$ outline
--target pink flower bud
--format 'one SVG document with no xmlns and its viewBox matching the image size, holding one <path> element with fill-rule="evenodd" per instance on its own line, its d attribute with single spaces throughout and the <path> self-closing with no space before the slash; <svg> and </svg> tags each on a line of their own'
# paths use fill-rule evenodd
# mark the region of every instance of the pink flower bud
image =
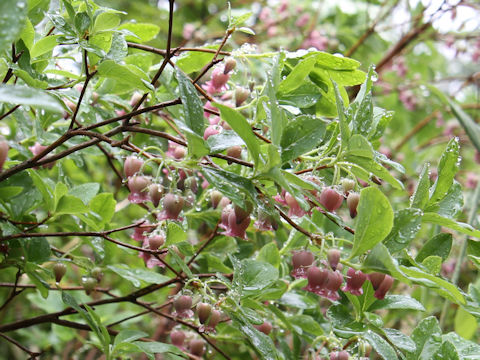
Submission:
<svg viewBox="0 0 480 360">
<path fill-rule="evenodd" d="M 180 348 L 183 347 L 184 342 L 185 338 L 186 337 L 184 332 L 180 331 L 176 330 L 178 331 L 172 331 L 170 335 L 171 343 L 176 346 Z"/>
<path fill-rule="evenodd" d="M 173 304 L 176 311 L 176 316 L 183 318 L 188 318 L 193 316 L 193 311 L 191 310 L 192 304 L 192 297 L 187 295 L 180 295 L 174 300 Z"/>
<path fill-rule="evenodd" d="M 337 192 L 337 191 L 332 188 L 324 188 L 320 196 L 319 201 L 321 205 L 325 207 L 325 209 L 329 211 L 330 212 L 336 211 L 342 204 L 343 200 L 343 196 Z"/>
<path fill-rule="evenodd" d="M 347 360 L 349 359 L 349 355 L 347 351 L 343 350 L 342 351 L 336 352 L 331 352 L 330 355 L 330 360 Z"/>
<path fill-rule="evenodd" d="M 204 354 L 205 350 L 204 341 L 199 339 L 194 339 L 189 342 L 189 350 L 191 354 L 197 356 L 201 356 Z"/>
<path fill-rule="evenodd" d="M 228 81 L 230 77 L 231 76 L 227 73 L 229 72 L 224 72 L 225 69 L 221 67 L 218 67 L 213 70 L 211 80 L 211 84 L 217 91 L 217 92 L 224 88 Z"/>
<path fill-rule="evenodd" d="M 355 193 L 351 192 L 347 197 L 347 205 L 349 209 L 350 215 L 353 218 L 355 218 L 357 214 L 357 207 L 360 199 L 360 195 L 357 193 Z"/>
<path fill-rule="evenodd" d="M 7 158 L 8 154 L 9 146 L 6 140 L 2 139 L 1 141 L 0 139 L 0 172 L 3 168 L 3 166 Z"/>
<path fill-rule="evenodd" d="M 213 208 L 216 209 L 223 197 L 222 193 L 217 190 L 213 190 L 210 195 L 210 197 L 211 203 Z"/>
<path fill-rule="evenodd" d="M 219 134 L 222 128 L 217 125 L 211 125 L 207 127 L 204 132 L 204 139 L 207 140 L 210 136 Z"/>
<path fill-rule="evenodd" d="M 378 289 L 380 285 L 383 281 L 385 277 L 385 274 L 376 272 L 375 273 L 371 273 L 367 275 L 368 278 L 372 284 L 373 289 L 376 290 Z"/>
<path fill-rule="evenodd" d="M 337 292 L 340 288 L 343 282 L 343 275 L 338 271 L 332 271 L 334 272 L 329 272 L 327 281 L 326 285 L 325 285 L 328 291 L 327 292 L 326 297 L 331 300 L 334 301 L 338 300 L 340 297 Z"/>
<path fill-rule="evenodd" d="M 125 175 L 127 178 L 132 176 L 138 172 L 139 172 L 142 167 L 144 163 L 143 160 L 135 156 L 129 156 L 125 159 L 124 166 L 124 171 Z"/>
<path fill-rule="evenodd" d="M 259 331 L 265 334 L 265 335 L 269 335 L 272 329 L 272 325 L 270 322 L 266 321 L 265 321 L 260 325 L 254 325 L 255 328 Z"/>
<path fill-rule="evenodd" d="M 234 158 L 239 159 L 241 159 L 242 147 L 240 146 L 234 146 L 227 149 L 227 155 Z"/>
<path fill-rule="evenodd" d="M 201 324 L 204 324 L 209 318 L 212 313 L 212 309 L 211 304 L 199 302 L 196 307 L 197 315 Z"/>
<path fill-rule="evenodd" d="M 330 249 L 327 253 L 327 257 L 330 267 L 334 270 L 336 270 L 339 263 L 341 257 L 341 253 L 340 250 L 336 249 Z"/>
<path fill-rule="evenodd" d="M 164 196 L 163 202 L 163 206 L 164 210 L 162 212 L 159 216 L 159 220 L 164 220 L 168 219 L 173 220 L 177 220 L 179 215 L 183 208 L 184 204 L 184 198 L 178 194 L 169 193 Z"/>
<path fill-rule="evenodd" d="M 155 207 L 158 207 L 160 201 L 163 195 L 163 189 L 162 185 L 154 183 L 149 186 L 149 195 L 150 199 Z"/>
<path fill-rule="evenodd" d="M 221 312 L 217 310 L 212 310 L 210 317 L 207 324 L 207 329 L 211 331 L 213 331 L 220 321 L 221 319 Z"/>
<path fill-rule="evenodd" d="M 49 147 L 47 146 L 42 145 L 37 142 L 32 146 L 28 148 L 32 153 L 35 156 L 39 155 L 41 153 L 46 149 Z M 43 165 L 44 168 L 50 169 L 54 166 L 55 162 L 51 162 Z"/>
<path fill-rule="evenodd" d="M 384 279 L 383 280 L 376 290 L 373 296 L 380 300 L 384 299 L 385 295 L 389 291 L 393 284 L 394 280 L 390 275 L 385 275 Z"/>
<path fill-rule="evenodd" d="M 233 58 L 228 58 L 225 63 L 224 70 L 224 74 L 227 74 L 234 69 L 235 69 L 236 65 L 236 60 Z"/>
<path fill-rule="evenodd" d="M 155 234 L 157 235 L 153 235 L 148 238 L 149 244 L 149 248 L 152 250 L 156 250 L 164 244 L 165 240 L 164 236 L 159 234 Z"/>
<path fill-rule="evenodd" d="M 288 215 L 291 216 L 301 217 L 305 215 L 306 213 L 300 206 L 296 199 L 289 193 L 287 191 L 285 194 L 285 201 L 286 203 L 289 207 L 289 211 Z"/>
<path fill-rule="evenodd" d="M 237 87 L 235 91 L 235 101 L 236 107 L 239 107 L 242 103 L 246 101 L 250 94 L 250 92 L 249 90 L 242 87 Z"/>
</svg>

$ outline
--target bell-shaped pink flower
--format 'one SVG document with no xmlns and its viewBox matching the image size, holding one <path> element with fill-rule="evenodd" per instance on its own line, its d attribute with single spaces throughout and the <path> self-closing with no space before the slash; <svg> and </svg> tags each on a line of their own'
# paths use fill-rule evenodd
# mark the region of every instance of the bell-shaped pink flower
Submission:
<svg viewBox="0 0 480 360">
<path fill-rule="evenodd" d="M 327 282 L 325 286 L 327 290 L 326 295 L 327 298 L 333 301 L 337 301 L 340 297 L 338 293 L 338 291 L 340 288 L 343 282 L 343 274 L 338 271 L 332 271 L 334 272 L 329 272 Z"/>
<path fill-rule="evenodd" d="M 307 273 L 308 269 L 312 264 L 314 260 L 314 254 L 309 251 L 299 251 L 294 253 L 292 257 L 292 261 L 293 269 L 290 275 L 295 278 L 307 278 Z"/>
<path fill-rule="evenodd" d="M 162 212 L 158 216 L 158 220 L 180 220 L 179 215 L 183 208 L 184 204 L 184 199 L 181 195 L 170 193 L 165 195 L 163 202 L 163 208 Z"/>
<path fill-rule="evenodd" d="M 139 172 L 142 167 L 144 163 L 143 160 L 135 156 L 129 156 L 125 159 L 124 166 L 124 172 L 126 177 L 128 178 Z"/>
<path fill-rule="evenodd" d="M 343 195 L 342 195 L 332 188 L 324 188 L 320 196 L 319 201 L 322 206 L 330 212 L 336 211 L 342 205 L 343 199 Z"/>
<path fill-rule="evenodd" d="M 148 188 L 151 183 L 150 179 L 144 176 L 135 175 L 137 176 L 130 177 L 127 184 L 130 191 L 128 198 L 129 201 L 133 203 L 143 203 L 149 199 L 148 194 L 149 189 Z"/>
<path fill-rule="evenodd" d="M 288 215 L 291 217 L 292 216 L 301 217 L 305 215 L 306 211 L 302 209 L 296 199 L 290 193 L 286 192 L 285 195 L 285 201 L 289 209 Z"/>
<path fill-rule="evenodd" d="M 328 279 L 329 271 L 325 269 L 321 269 L 315 266 L 310 266 L 306 272 L 308 283 L 304 290 L 314 293 L 321 296 L 326 296 L 326 290 L 327 292 L 326 286 Z"/>
<path fill-rule="evenodd" d="M 387 292 L 389 291 L 393 284 L 394 280 L 390 275 L 385 275 L 384 279 L 383 280 L 376 290 L 374 294 L 374 297 L 380 300 L 384 299 Z"/>
<path fill-rule="evenodd" d="M 366 274 L 359 270 L 356 271 L 355 269 L 351 268 L 349 268 L 347 272 L 346 286 L 341 289 L 345 292 L 349 292 L 353 295 L 359 296 L 363 294 L 363 291 L 362 287 L 367 278 Z"/>
</svg>

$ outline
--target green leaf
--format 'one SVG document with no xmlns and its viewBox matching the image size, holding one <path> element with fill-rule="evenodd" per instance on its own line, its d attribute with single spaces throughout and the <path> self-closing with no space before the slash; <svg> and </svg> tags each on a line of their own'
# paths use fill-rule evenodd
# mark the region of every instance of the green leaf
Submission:
<svg viewBox="0 0 480 360">
<path fill-rule="evenodd" d="M 477 360 L 480 353 L 480 345 L 477 344 L 471 341 L 466 340 L 454 332 L 451 332 L 442 336 L 443 341 L 449 341 L 454 345 L 458 352 L 460 358 L 463 359 Z"/>
<path fill-rule="evenodd" d="M 24 27 L 27 13 L 27 3 L 23 0 L 2 0 L 0 3 L 0 43 L 0 53 L 11 48 L 11 44 L 17 39 Z"/>
<path fill-rule="evenodd" d="M 38 174 L 36 170 L 29 169 L 28 172 L 33 181 L 34 184 L 41 194 L 45 203 L 46 207 L 48 211 L 52 211 L 54 208 L 54 204 L 52 190 L 43 180 Z"/>
<path fill-rule="evenodd" d="M 373 149 L 371 145 L 367 139 L 363 136 L 358 134 L 354 134 L 349 140 L 348 145 L 348 149 L 345 153 L 345 155 L 350 155 L 367 158 L 369 159 L 373 159 Z"/>
<path fill-rule="evenodd" d="M 435 317 L 431 316 L 422 320 L 417 326 L 412 333 L 411 338 L 416 344 L 416 349 L 415 353 L 407 354 L 407 360 L 431 360 L 432 356 L 441 345 L 441 330 L 439 326 L 438 321 Z"/>
<path fill-rule="evenodd" d="M 225 130 L 218 134 L 210 136 L 207 140 L 208 145 L 210 148 L 210 153 L 213 154 L 221 152 L 233 146 L 244 146 L 245 142 L 234 132 L 229 130 Z"/>
<path fill-rule="evenodd" d="M 40 293 L 45 300 L 48 296 L 49 292 L 49 286 L 47 282 L 43 279 L 39 272 L 39 271 L 43 270 L 42 268 L 35 264 L 30 262 L 27 262 L 24 269 L 31 282 L 35 285 L 37 289 Z"/>
<path fill-rule="evenodd" d="M 309 108 L 315 105 L 319 100 L 322 96 L 318 87 L 310 81 L 306 81 L 293 91 L 288 93 L 282 94 L 278 94 L 278 100 L 280 104 L 284 105 L 288 105 L 300 108 L 300 109 Z"/>
<path fill-rule="evenodd" d="M 320 336 L 324 334 L 324 331 L 317 321 L 314 320 L 311 316 L 305 315 L 296 315 L 288 318 L 292 325 L 295 325 L 299 327 L 305 332 L 311 333 L 312 334 L 316 336 Z"/>
<path fill-rule="evenodd" d="M 321 143 L 326 130 L 326 123 L 323 121 L 307 115 L 303 115 L 295 118 L 287 124 L 283 132 L 280 143 L 281 149 L 281 158 L 283 163 L 291 160 L 311 150 Z"/>
<path fill-rule="evenodd" d="M 277 102 L 276 91 L 276 86 L 278 86 L 278 75 L 283 65 L 285 54 L 282 52 L 277 55 L 274 61 L 271 77 L 268 77 L 262 95 L 267 95 L 268 99 L 263 105 L 271 131 L 271 139 L 273 144 L 278 146 L 280 143 L 284 128 L 286 124 L 286 120 L 284 112 L 279 106 Z"/>
<path fill-rule="evenodd" d="M 424 222 L 436 224 L 444 227 L 449 228 L 468 235 L 473 236 L 480 239 L 480 231 L 468 224 L 460 222 L 456 222 L 456 221 L 442 216 L 435 213 L 424 213 L 422 220 Z"/>
<path fill-rule="evenodd" d="M 462 108 L 453 101 L 442 92 L 433 86 L 427 84 L 429 90 L 435 94 L 442 102 L 450 107 L 453 113 L 460 123 L 477 150 L 480 152 L 480 127 L 468 114 L 464 112 Z"/>
<path fill-rule="evenodd" d="M 40 56 L 53 50 L 54 47 L 58 45 L 57 39 L 61 36 L 59 35 L 52 35 L 45 37 L 36 42 L 32 47 L 30 51 L 30 55 L 32 59 Z"/>
<path fill-rule="evenodd" d="M 203 52 L 183 52 L 179 57 L 175 64 L 185 73 L 188 74 L 199 71 L 213 59 L 214 55 L 213 53 Z M 217 46 L 208 46 L 205 48 L 217 50 Z"/>
<path fill-rule="evenodd" d="M 241 272 L 239 275 L 235 274 L 235 275 L 240 277 L 240 281 L 242 282 L 244 291 L 249 291 L 255 294 L 260 290 L 264 289 L 274 283 L 278 279 L 279 273 L 275 267 L 268 263 L 254 260 L 250 259 L 246 259 L 241 262 Z"/>
<path fill-rule="evenodd" d="M 129 281 L 136 287 L 140 287 L 142 284 L 142 282 L 153 284 L 157 284 L 162 283 L 169 280 L 170 278 L 155 272 L 156 271 L 137 268 L 129 268 L 126 266 L 117 266 L 109 265 L 106 267 L 123 278 Z"/>
<path fill-rule="evenodd" d="M 93 32 L 97 32 L 101 31 L 110 30 L 115 28 L 119 25 L 121 20 L 118 14 L 113 13 L 109 12 L 105 12 L 101 13 L 96 17 L 94 25 Z"/>
<path fill-rule="evenodd" d="M 460 360 L 460 358 L 456 348 L 455 347 L 452 343 L 448 341 L 444 341 L 441 346 L 438 350 L 434 355 L 433 360 Z"/>
<path fill-rule="evenodd" d="M 191 82 L 189 78 L 184 75 L 180 70 L 177 70 L 176 76 L 179 84 L 180 96 L 184 109 L 185 123 L 189 129 L 198 135 L 203 136 L 205 126 L 204 122 L 203 105 L 200 99 L 194 86 Z"/>
<path fill-rule="evenodd" d="M 354 243 L 350 258 L 363 254 L 366 251 L 373 248 L 376 244 L 382 241 L 389 233 L 393 225 L 393 220 L 394 216 L 392 208 L 387 198 L 381 191 L 374 187 L 369 187 L 363 189 L 360 193 L 360 199 L 357 210 L 358 214 L 357 219 L 357 226 L 355 230 Z"/>
<path fill-rule="evenodd" d="M 116 336 L 114 342 L 114 347 L 118 344 L 126 342 L 126 343 L 134 341 L 139 339 L 143 337 L 148 337 L 148 334 L 142 331 L 134 330 L 121 330 Z"/>
<path fill-rule="evenodd" d="M 137 36 L 126 36 L 125 39 L 127 41 L 142 43 L 147 42 L 155 38 L 159 31 L 160 31 L 160 27 L 156 25 L 147 23 L 126 23 L 119 26 L 117 30 L 127 30 L 136 35 Z"/>
<path fill-rule="evenodd" d="M 181 242 L 187 240 L 187 235 L 183 229 L 177 224 L 173 222 L 168 222 L 167 227 L 167 233 L 166 244 L 167 246 Z"/>
<path fill-rule="evenodd" d="M 464 196 L 462 186 L 458 182 L 454 180 L 452 185 L 449 189 L 446 194 L 442 199 L 438 201 L 428 205 L 424 210 L 426 212 L 433 212 L 448 218 L 455 219 L 459 213 L 463 210 L 464 200 Z"/>
<path fill-rule="evenodd" d="M 315 56 L 310 56 L 303 60 L 300 60 L 284 80 L 280 83 L 278 88 L 278 92 L 282 94 L 291 92 L 295 90 L 302 85 L 304 81 L 308 76 L 313 69 L 317 60 Z"/>
<path fill-rule="evenodd" d="M 442 262 L 442 258 L 438 256 L 429 256 L 422 261 L 422 265 L 429 273 L 434 275 L 438 275 L 441 269 Z"/>
<path fill-rule="evenodd" d="M 73 187 L 69 192 L 69 194 L 76 197 L 80 198 L 86 206 L 89 203 L 91 199 L 95 197 L 99 190 L 100 186 L 98 183 L 86 183 Z"/>
<path fill-rule="evenodd" d="M 392 229 L 384 241 L 385 245 L 392 254 L 408 246 L 415 237 L 419 230 L 420 230 L 423 213 L 419 209 L 411 208 L 407 208 L 395 212 L 394 220 L 394 224 Z"/>
<path fill-rule="evenodd" d="M 121 84 L 132 85 L 139 89 L 143 91 L 150 91 L 146 86 L 142 80 L 148 81 L 148 78 L 144 74 L 140 75 L 137 73 L 141 70 L 137 69 L 135 72 L 133 65 L 121 65 L 112 60 L 105 60 L 99 65 L 97 70 L 99 75 L 116 81 Z"/>
<path fill-rule="evenodd" d="M 89 210 L 87 206 L 82 202 L 82 200 L 74 196 L 68 195 L 64 195 L 59 201 L 55 211 L 55 215 L 68 214 L 73 214 L 84 213 Z"/>
<path fill-rule="evenodd" d="M 440 160 L 438 168 L 438 176 L 434 184 L 430 190 L 431 193 L 429 203 L 429 205 L 443 198 L 447 193 L 453 182 L 455 176 L 458 171 L 460 162 L 459 155 L 459 145 L 458 138 L 452 138 L 448 144 Z"/>
<path fill-rule="evenodd" d="M 40 89 L 36 89 L 21 85 L 10 85 L 2 84 L 0 87 L 0 103 L 10 103 L 16 105 L 24 105 L 39 108 L 58 113 L 63 113 L 64 109 L 57 100 L 57 99 Z"/>
<path fill-rule="evenodd" d="M 26 254 L 27 261 L 34 263 L 41 264 L 49 260 L 51 253 L 50 245 L 46 238 L 42 237 L 36 238 L 30 238 L 24 242 L 24 247 Z"/>
<path fill-rule="evenodd" d="M 24 188 L 19 186 L 2 186 L 4 187 L 0 187 L 0 199 L 5 201 L 16 196 L 22 192 Z"/>
<path fill-rule="evenodd" d="M 243 139 L 256 166 L 258 166 L 259 162 L 260 146 L 258 141 L 250 125 L 246 119 L 237 111 L 227 106 L 217 103 L 212 104 L 220 110 L 221 118 L 230 125 L 231 128 Z M 202 114 L 203 117 L 203 111 Z"/>
<path fill-rule="evenodd" d="M 368 309 L 368 311 L 372 311 L 382 309 L 405 309 L 421 311 L 426 311 L 423 305 L 412 297 L 403 295 L 386 295 L 383 300 L 376 300 Z"/>
<path fill-rule="evenodd" d="M 391 343 L 396 347 L 400 349 L 410 353 L 415 352 L 416 348 L 416 346 L 415 342 L 398 330 L 396 329 L 385 328 L 387 329 L 383 329 L 385 335 L 390 342 Z"/>
<path fill-rule="evenodd" d="M 399 359 L 394 349 L 390 345 L 387 341 L 377 334 L 372 331 L 368 331 L 364 334 L 364 338 L 371 344 L 373 348 L 383 359 L 388 360 L 392 360 Z"/>
<path fill-rule="evenodd" d="M 54 208 L 56 208 L 60 199 L 68 192 L 68 189 L 66 185 L 60 182 L 56 184 L 54 192 Z"/>
<path fill-rule="evenodd" d="M 278 301 L 279 303 L 286 306 L 305 310 L 310 309 L 314 309 L 318 307 L 318 300 L 315 300 L 312 298 L 302 294 L 293 292 L 286 292 Z"/>
<path fill-rule="evenodd" d="M 137 341 L 133 343 L 140 348 L 145 352 L 155 354 L 155 353 L 162 354 L 168 353 L 169 354 L 173 354 L 184 358 L 188 357 L 177 347 L 173 345 L 159 342 L 145 342 Z"/>
<path fill-rule="evenodd" d="M 456 286 L 445 280 L 436 276 L 430 274 L 418 268 L 414 267 L 407 267 L 402 265 L 399 267 L 402 272 L 412 280 L 413 280 L 433 289 L 440 289 L 440 294 L 446 297 L 452 301 L 458 304 L 465 304 L 465 298 Z"/>
<path fill-rule="evenodd" d="M 242 314 L 239 310 L 236 312 L 229 312 L 230 317 L 233 321 L 236 326 L 247 338 L 263 360 L 277 360 L 278 358 L 276 349 L 272 340 L 266 335 L 262 333 L 252 326 L 246 318 Z"/>
<path fill-rule="evenodd" d="M 74 21 L 75 28 L 80 36 L 83 36 L 85 33 L 89 28 L 91 24 L 91 20 L 90 17 L 87 12 L 80 12 L 75 14 Z"/>
<path fill-rule="evenodd" d="M 471 340 L 474 336 L 477 330 L 478 326 L 477 319 L 462 307 L 458 307 L 455 314 L 454 323 L 454 328 L 456 333 L 466 339 Z"/>
<path fill-rule="evenodd" d="M 277 268 L 279 267 L 281 260 L 277 246 L 274 242 L 270 242 L 261 248 L 257 256 L 256 260 L 271 264 L 272 265 Z"/>
<path fill-rule="evenodd" d="M 109 193 L 102 193 L 97 195 L 90 201 L 89 206 L 90 210 L 96 214 L 102 219 L 103 223 L 108 223 L 112 218 L 115 212 L 116 201 L 115 200 L 113 194 Z M 93 187 L 90 189 L 93 190 Z"/>
<path fill-rule="evenodd" d="M 371 173 L 384 180 L 391 184 L 394 188 L 399 190 L 403 189 L 403 184 L 398 180 L 390 174 L 390 172 L 381 165 L 374 160 L 363 157 L 357 156 L 349 155 L 345 158 L 351 163 L 364 169 L 367 173 Z M 352 167 L 352 171 L 356 170 Z"/>
<path fill-rule="evenodd" d="M 252 181 L 234 173 L 223 170 L 204 167 L 202 171 L 207 181 L 231 200 L 235 204 L 243 208 L 244 204 L 245 196 L 251 200 L 256 199 L 256 191 Z M 232 189 L 237 189 L 241 191 L 232 191 Z"/>
<path fill-rule="evenodd" d="M 345 111 L 344 102 L 341 95 L 337 84 L 333 81 L 333 87 L 335 91 L 335 98 L 337 110 L 339 120 L 341 139 L 342 148 L 346 148 L 349 141 L 351 135 L 347 120 L 345 116 Z"/>
<path fill-rule="evenodd" d="M 427 204 L 429 199 L 429 190 L 430 186 L 429 171 L 429 164 L 425 164 L 422 170 L 416 189 L 411 199 L 410 207 L 421 209 L 423 210 Z"/>
</svg>

